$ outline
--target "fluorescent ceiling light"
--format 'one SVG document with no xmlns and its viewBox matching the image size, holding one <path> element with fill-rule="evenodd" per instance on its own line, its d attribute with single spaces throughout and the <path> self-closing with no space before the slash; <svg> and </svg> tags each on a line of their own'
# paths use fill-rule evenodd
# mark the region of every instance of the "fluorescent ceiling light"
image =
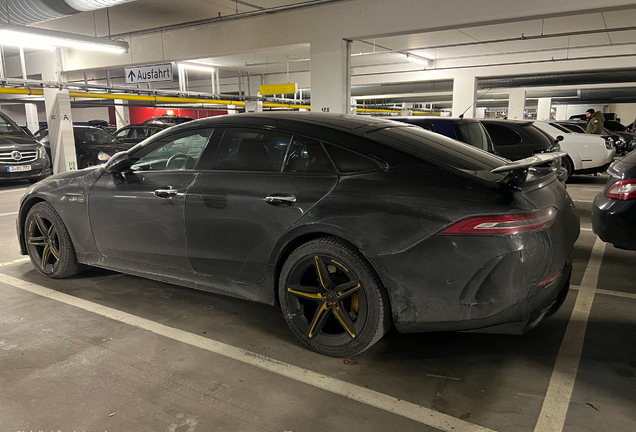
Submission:
<svg viewBox="0 0 636 432">
<path fill-rule="evenodd" d="M 82 50 L 87 50 L 112 53 L 123 53 L 127 51 L 129 45 L 125 42 L 117 41 L 62 32 L 15 25 L 0 25 L 0 45 L 20 47 L 33 49 L 48 50 L 53 50 L 56 48 L 72 48 Z"/>
<path fill-rule="evenodd" d="M 409 61 L 420 64 L 427 65 L 429 64 L 429 60 L 423 57 L 415 55 L 410 53 L 406 53 L 405 55 Z"/>
<path fill-rule="evenodd" d="M 201 71 L 206 72 L 214 72 L 215 68 L 207 66 L 203 66 L 192 64 L 182 63 L 178 63 L 178 67 L 184 69 Z"/>
</svg>

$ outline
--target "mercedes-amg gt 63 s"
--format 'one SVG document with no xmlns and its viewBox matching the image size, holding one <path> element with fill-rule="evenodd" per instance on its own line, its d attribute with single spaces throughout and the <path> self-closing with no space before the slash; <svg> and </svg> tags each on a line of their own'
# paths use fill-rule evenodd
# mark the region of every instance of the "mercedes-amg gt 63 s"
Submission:
<svg viewBox="0 0 636 432">
<path fill-rule="evenodd" d="M 111 158 L 105 165 L 57 175 L 28 189 L 21 202 L 17 226 L 22 253 L 29 255 L 37 271 L 50 278 L 70 277 L 88 265 L 279 306 L 290 328 L 302 343 L 321 354 L 342 357 L 354 356 L 377 342 L 393 324 L 402 332 L 481 330 L 523 334 L 560 307 L 569 289 L 572 248 L 579 234 L 579 217 L 563 185 L 558 181 L 553 168 L 539 166 L 565 154 L 552 152 L 513 162 L 415 126 L 373 118 L 315 113 L 264 113 L 210 118 L 174 126 Z"/>
</svg>

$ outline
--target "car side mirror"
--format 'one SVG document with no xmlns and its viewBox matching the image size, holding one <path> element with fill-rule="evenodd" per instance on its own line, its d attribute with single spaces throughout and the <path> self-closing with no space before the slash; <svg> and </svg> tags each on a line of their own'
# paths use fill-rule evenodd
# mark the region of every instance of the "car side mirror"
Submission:
<svg viewBox="0 0 636 432">
<path fill-rule="evenodd" d="M 563 141 L 564 139 L 565 138 L 561 135 L 560 135 L 556 137 L 556 141 L 559 142 Z"/>
<path fill-rule="evenodd" d="M 121 172 L 127 170 L 133 164 L 128 153 L 124 151 L 119 152 L 112 156 L 104 166 L 105 173 L 112 174 Z"/>
</svg>

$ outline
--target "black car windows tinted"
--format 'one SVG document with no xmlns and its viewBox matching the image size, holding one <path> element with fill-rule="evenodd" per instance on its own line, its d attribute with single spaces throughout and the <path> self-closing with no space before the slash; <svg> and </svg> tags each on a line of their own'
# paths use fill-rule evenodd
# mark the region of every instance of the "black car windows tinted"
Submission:
<svg viewBox="0 0 636 432">
<path fill-rule="evenodd" d="M 212 134 L 213 129 L 197 129 L 169 136 L 148 146 L 144 146 L 130 156 L 134 163 L 131 168 L 134 171 L 171 171 L 194 170 Z"/>
<path fill-rule="evenodd" d="M 490 151 L 489 139 L 485 129 L 481 123 L 474 121 L 453 122 L 453 128 L 459 140 L 465 143 L 486 151 Z"/>
<path fill-rule="evenodd" d="M 505 125 L 502 125 L 490 123 L 485 123 L 484 125 L 487 131 L 491 138 L 494 145 L 496 146 L 515 145 L 521 143 L 522 139 L 520 135 L 516 131 Z"/>
<path fill-rule="evenodd" d="M 355 152 L 336 146 L 328 144 L 325 144 L 325 148 L 341 173 L 356 173 L 374 171 L 380 170 L 382 167 L 374 160 Z"/>
<path fill-rule="evenodd" d="M 427 162 L 441 164 L 467 170 L 491 170 L 504 164 L 505 160 L 484 151 L 438 134 L 431 133 L 420 128 L 410 127 L 393 127 L 368 134 L 370 138 L 407 153 Z"/>
<path fill-rule="evenodd" d="M 296 173 L 335 173 L 335 170 L 330 160 L 320 142 L 315 140 L 303 137 L 295 136 L 289 150 L 283 172 Z"/>
<path fill-rule="evenodd" d="M 130 128 L 126 128 L 118 131 L 113 135 L 118 139 L 127 138 L 131 130 Z"/>
<path fill-rule="evenodd" d="M 74 134 L 76 143 L 85 144 L 115 144 L 119 141 L 112 135 L 102 130 L 103 129 L 89 127 L 83 128 L 76 127 L 74 130 Z"/>
<path fill-rule="evenodd" d="M 247 128 L 228 128 L 223 137 L 213 166 L 215 170 L 259 171 L 280 172 L 284 158 L 291 140 L 291 135 L 270 130 Z"/>
</svg>

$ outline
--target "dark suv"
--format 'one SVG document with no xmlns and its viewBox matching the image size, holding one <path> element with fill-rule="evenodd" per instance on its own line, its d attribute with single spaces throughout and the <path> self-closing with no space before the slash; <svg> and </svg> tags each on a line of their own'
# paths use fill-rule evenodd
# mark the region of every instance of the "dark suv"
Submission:
<svg viewBox="0 0 636 432">
<path fill-rule="evenodd" d="M 24 130 L 12 121 L 9 117 L 0 112 L 0 179 L 5 180 L 27 179 L 32 182 L 40 180 L 52 174 L 51 164 L 45 148 L 31 135 L 27 134 Z"/>
<path fill-rule="evenodd" d="M 457 140 L 489 152 L 495 154 L 495 150 L 488 134 L 481 123 L 477 120 L 471 119 L 464 119 L 444 117 L 426 117 L 410 116 L 408 117 L 390 117 L 390 119 L 418 126 L 427 130 L 432 131 Z"/>
</svg>

